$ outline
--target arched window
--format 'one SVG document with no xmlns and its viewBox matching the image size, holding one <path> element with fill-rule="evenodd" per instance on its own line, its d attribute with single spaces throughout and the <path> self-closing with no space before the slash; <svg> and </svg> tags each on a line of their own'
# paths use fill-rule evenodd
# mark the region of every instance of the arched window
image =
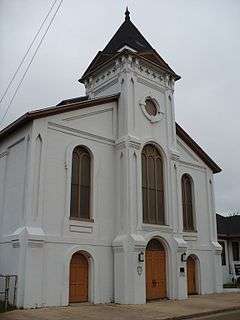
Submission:
<svg viewBox="0 0 240 320">
<path fill-rule="evenodd" d="M 183 217 L 183 227 L 184 231 L 194 231 L 194 227 L 193 210 L 193 190 L 192 181 L 191 177 L 187 174 L 182 175 L 182 197 Z"/>
<path fill-rule="evenodd" d="M 142 188 L 143 210 L 143 222 L 153 224 L 164 224 L 164 194 L 163 171 L 163 163 L 162 158 L 156 147 L 152 145 L 147 145 L 143 148 L 142 155 Z"/>
<path fill-rule="evenodd" d="M 71 197 L 70 216 L 71 218 L 82 219 L 90 219 L 90 204 L 91 182 L 91 158 L 88 150 L 82 146 L 78 146 L 73 150 L 72 161 L 72 166 L 71 189 Z"/>
</svg>

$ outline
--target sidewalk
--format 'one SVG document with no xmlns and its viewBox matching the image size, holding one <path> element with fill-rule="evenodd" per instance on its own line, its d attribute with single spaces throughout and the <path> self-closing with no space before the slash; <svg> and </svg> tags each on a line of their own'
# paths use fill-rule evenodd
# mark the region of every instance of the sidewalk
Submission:
<svg viewBox="0 0 240 320">
<path fill-rule="evenodd" d="M 65 320 L 69 319 L 74 320 L 96 320 L 100 319 L 107 320 L 122 320 L 126 319 L 137 320 L 149 320 L 172 319 L 188 319 L 190 316 L 204 314 L 209 314 L 218 312 L 222 310 L 240 309 L 240 293 L 223 293 L 221 294 L 216 294 L 197 296 L 193 296 L 186 300 L 176 301 L 160 301 L 148 303 L 145 305 L 114 305 L 116 304 L 101 305 L 79 304 L 68 307 L 48 308 L 24 310 L 17 310 L 6 313 L 0 315 L 0 320 Z"/>
</svg>

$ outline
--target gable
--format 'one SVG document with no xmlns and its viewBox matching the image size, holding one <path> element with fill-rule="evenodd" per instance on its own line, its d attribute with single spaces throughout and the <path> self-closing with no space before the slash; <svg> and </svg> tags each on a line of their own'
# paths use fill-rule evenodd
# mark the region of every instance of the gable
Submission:
<svg viewBox="0 0 240 320">
<path fill-rule="evenodd" d="M 107 104 L 100 105 L 96 107 L 80 110 L 76 110 L 70 113 L 66 113 L 59 115 L 56 117 L 51 118 L 51 123 L 52 121 L 56 122 L 61 125 L 75 130 L 79 130 L 96 135 L 113 139 L 115 138 L 115 132 L 116 124 L 112 122 L 114 122 L 114 113 L 115 107 L 114 103 L 105 103 Z"/>
<path fill-rule="evenodd" d="M 187 146 L 207 165 L 213 172 L 213 173 L 217 173 L 221 172 L 221 169 L 208 155 L 183 129 L 177 122 L 176 124 L 176 133 L 178 137 L 182 139 Z"/>
<path fill-rule="evenodd" d="M 178 136 L 177 139 L 177 151 L 179 152 L 180 158 L 181 161 L 194 165 L 202 165 L 203 163 L 199 157 L 182 141 Z"/>
</svg>

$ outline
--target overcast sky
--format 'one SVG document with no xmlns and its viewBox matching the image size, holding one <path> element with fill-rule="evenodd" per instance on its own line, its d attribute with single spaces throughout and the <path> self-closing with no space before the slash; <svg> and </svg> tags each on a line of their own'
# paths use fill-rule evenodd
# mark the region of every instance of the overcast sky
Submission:
<svg viewBox="0 0 240 320">
<path fill-rule="evenodd" d="M 5 125 L 28 110 L 57 104 L 62 99 L 84 95 L 84 88 L 77 81 L 97 52 L 103 48 L 123 21 L 125 8 L 127 4 L 131 13 L 131 19 L 151 44 L 182 79 L 176 83 L 175 98 L 176 120 L 223 169 L 222 173 L 215 175 L 216 206 L 219 213 L 240 210 L 240 145 L 239 141 L 240 129 L 239 95 L 240 91 L 240 0 L 77 0 L 64 0 L 52 26 L 49 30 L 23 83 L 4 121 Z M 0 0 L 0 96 L 1 96 L 54 0 Z M 16 84 L 0 106 L 0 119 L 3 114 L 14 91 Z M 16 80 L 21 79 L 22 71 Z"/>
</svg>

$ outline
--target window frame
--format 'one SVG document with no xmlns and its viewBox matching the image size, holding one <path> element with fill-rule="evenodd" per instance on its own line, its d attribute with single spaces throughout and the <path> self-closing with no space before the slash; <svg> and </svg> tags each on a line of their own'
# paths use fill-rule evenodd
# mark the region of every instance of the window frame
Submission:
<svg viewBox="0 0 240 320">
<path fill-rule="evenodd" d="M 88 147 L 84 145 L 77 145 L 72 149 L 71 158 L 71 165 L 70 186 L 70 201 L 69 212 L 70 212 L 69 216 L 70 220 L 80 221 L 93 222 L 94 222 L 94 220 L 92 216 L 92 206 L 93 190 L 92 186 L 93 186 L 92 180 L 93 172 L 93 159 L 92 154 Z M 81 186 L 81 182 L 78 183 L 78 192 L 77 190 L 78 197 L 77 201 L 78 205 L 78 215 L 76 216 L 71 215 L 72 211 L 72 187 L 73 163 L 74 151 L 75 153 L 77 148 L 78 149 L 85 151 L 83 153 L 84 156 L 84 153 L 88 155 L 90 164 L 89 165 L 89 196 L 88 213 L 88 217 L 81 217 L 80 211 L 81 205 L 81 191 L 80 193 Z M 81 165 L 79 162 L 78 167 L 78 171 L 79 181 L 81 181 L 80 170 L 81 172 Z M 80 163 L 81 159 L 79 159 Z M 80 152 L 82 151 L 77 151 Z"/>
<path fill-rule="evenodd" d="M 194 184 L 193 179 L 191 175 L 187 173 L 183 173 L 181 177 L 181 197 L 182 201 L 181 205 L 182 209 L 182 216 L 183 232 L 191 233 L 192 232 L 197 232 L 196 225 L 195 205 L 194 186 Z M 185 201 L 188 200 L 184 198 L 185 193 L 183 189 L 183 179 L 184 179 L 186 178 L 190 181 L 191 195 L 191 212 L 192 218 L 191 216 L 192 224 L 193 225 L 189 226 L 189 218 L 187 215 L 186 202 L 188 205 L 189 201 Z M 186 220 L 186 225 L 185 223 Z"/>
<path fill-rule="evenodd" d="M 168 225 L 166 223 L 166 186 L 165 179 L 166 181 L 165 174 L 165 164 L 164 157 L 158 146 L 154 143 L 150 142 L 144 145 L 141 152 L 141 183 L 142 205 L 142 223 L 145 225 L 164 226 Z M 154 172 L 155 186 L 150 188 L 149 185 L 149 181 L 148 171 L 149 173 L 148 164 L 148 160 L 146 162 L 146 174 L 147 178 L 145 179 L 143 176 L 144 169 L 143 164 L 143 159 L 144 155 L 147 158 L 146 154 L 144 154 L 144 150 L 148 147 L 152 147 L 157 155 L 154 160 Z M 150 207 L 150 200 L 149 191 L 155 191 L 155 212 L 154 217 L 149 215 Z M 161 163 L 161 168 L 162 172 L 161 177 L 161 183 L 162 183 L 160 187 L 157 186 L 157 177 L 156 173 L 157 163 L 156 159 L 160 159 Z M 161 195 L 161 201 L 163 204 L 163 210 L 162 208 L 163 215 L 157 215 L 158 209 L 159 204 L 157 194 L 159 191 Z M 144 188 L 146 189 L 145 192 L 147 192 L 146 203 L 144 203 Z M 147 203 L 147 208 L 146 217 L 145 215 L 144 206 L 145 208 Z M 146 186 L 144 186 L 144 182 L 146 179 Z M 148 155 L 148 158 L 153 157 Z"/>
<path fill-rule="evenodd" d="M 233 241 L 231 242 L 232 250 L 232 255 L 233 261 L 239 261 L 240 261 L 240 242 L 236 240 L 237 241 Z M 234 248 L 233 244 L 237 244 L 238 251 L 237 255 L 238 259 L 236 260 L 235 257 L 234 250 L 233 246 Z"/>
</svg>

